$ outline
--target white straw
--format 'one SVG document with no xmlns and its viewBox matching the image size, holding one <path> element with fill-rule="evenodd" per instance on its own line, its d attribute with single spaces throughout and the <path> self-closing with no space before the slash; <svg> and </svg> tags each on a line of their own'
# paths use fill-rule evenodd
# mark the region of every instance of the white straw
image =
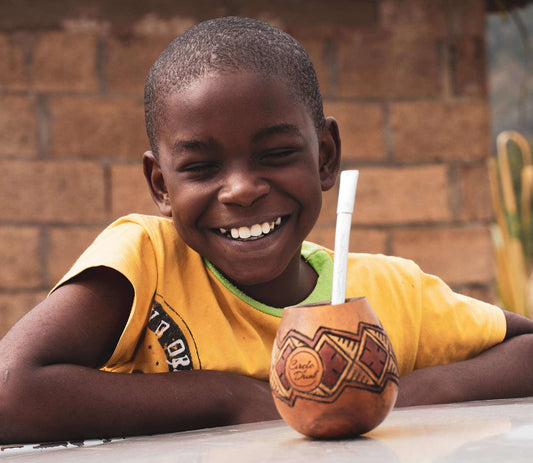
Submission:
<svg viewBox="0 0 533 463">
<path fill-rule="evenodd" d="M 346 291 L 347 263 L 348 259 L 349 241 L 351 225 L 351 218 L 354 206 L 355 196 L 359 174 L 358 170 L 341 171 L 337 211 L 337 217 L 335 234 L 334 263 L 333 270 L 332 293 L 332 305 L 345 303 Z"/>
</svg>

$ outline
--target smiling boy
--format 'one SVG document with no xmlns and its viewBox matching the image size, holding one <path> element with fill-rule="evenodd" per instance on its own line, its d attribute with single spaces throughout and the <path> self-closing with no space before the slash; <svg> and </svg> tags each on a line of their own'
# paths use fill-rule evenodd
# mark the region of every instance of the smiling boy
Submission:
<svg viewBox="0 0 533 463">
<path fill-rule="evenodd" d="M 145 101 L 147 130 L 152 149 L 143 156 L 144 171 L 153 197 L 164 217 L 133 215 L 118 220 L 101 234 L 42 303 L 19 322 L 0 343 L 0 441 L 5 443 L 156 433 L 277 418 L 267 382 L 272 344 L 284 306 L 330 299 L 332 252 L 304 240 L 319 216 L 322 192 L 333 187 L 340 165 L 340 139 L 336 120 L 324 117 L 315 71 L 305 51 L 292 37 L 264 23 L 244 18 L 221 18 L 199 24 L 172 42 L 157 60 L 147 78 Z M 347 297 L 366 295 L 388 333 L 395 350 L 401 372 L 399 405 L 530 395 L 533 390 L 531 359 L 533 322 L 488 305 L 453 293 L 437 278 L 423 274 L 414 263 L 391 257 L 355 254 L 350 257 Z"/>
<path fill-rule="evenodd" d="M 162 213 L 171 217 L 178 234 L 192 248 L 238 285 L 248 295 L 269 305 L 281 307 L 302 301 L 314 288 L 317 276 L 313 270 L 300 256 L 300 246 L 317 220 L 320 210 L 322 189 L 328 189 L 334 182 L 338 167 L 335 140 L 330 131 L 337 131 L 333 120 L 326 121 L 320 137 L 306 107 L 287 98 L 291 90 L 282 80 L 259 75 L 254 71 L 210 73 L 169 98 L 165 116 L 167 123 L 159 133 L 157 149 L 158 155 L 148 152 L 144 158 L 145 171 L 151 180 L 152 194 Z"/>
</svg>

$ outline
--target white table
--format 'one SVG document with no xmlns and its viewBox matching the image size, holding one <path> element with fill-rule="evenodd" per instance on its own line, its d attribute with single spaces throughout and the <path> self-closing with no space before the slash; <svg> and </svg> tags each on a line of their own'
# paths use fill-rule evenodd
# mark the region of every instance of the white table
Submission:
<svg viewBox="0 0 533 463">
<path fill-rule="evenodd" d="M 533 462 L 533 398 L 475 402 L 461 404 L 395 409 L 380 426 L 363 437 L 336 441 L 317 441 L 306 438 L 290 428 L 282 420 L 169 434 L 118 439 L 107 442 L 96 440 L 50 447 L 27 445 L 15 448 L 3 448 L 0 452 L 0 459 L 7 461 L 92 462 L 166 462 L 229 462 L 289 462 L 293 463 L 332 462 L 364 463 L 369 462 L 469 462 Z"/>
</svg>

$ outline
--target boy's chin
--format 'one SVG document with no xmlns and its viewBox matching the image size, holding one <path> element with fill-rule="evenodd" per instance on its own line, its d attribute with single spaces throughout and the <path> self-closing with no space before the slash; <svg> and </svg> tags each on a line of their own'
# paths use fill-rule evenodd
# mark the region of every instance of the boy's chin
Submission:
<svg viewBox="0 0 533 463">
<path fill-rule="evenodd" d="M 244 269 L 242 270 L 233 268 L 227 269 L 227 273 L 224 269 L 219 269 L 234 285 L 244 290 L 248 287 L 252 287 L 273 284 L 280 274 L 279 266 L 274 271 L 268 271 L 264 268 L 259 271 L 250 271 L 250 269 Z M 258 263 L 259 267 L 262 263 Z"/>
<path fill-rule="evenodd" d="M 231 281 L 237 286 L 242 288 L 260 286 L 271 283 L 273 283 L 277 275 L 273 277 L 264 275 L 253 275 L 249 274 L 243 275 L 238 275 L 232 274 L 227 278 Z"/>
</svg>

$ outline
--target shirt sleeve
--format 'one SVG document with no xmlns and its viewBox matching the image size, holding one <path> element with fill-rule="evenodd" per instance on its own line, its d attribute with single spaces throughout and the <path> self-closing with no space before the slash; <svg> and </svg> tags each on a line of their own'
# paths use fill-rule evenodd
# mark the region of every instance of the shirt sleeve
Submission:
<svg viewBox="0 0 533 463">
<path fill-rule="evenodd" d="M 479 300 L 455 293 L 438 277 L 422 273 L 421 282 L 421 312 L 422 316 L 418 350 L 415 369 L 434 365 L 451 363 L 461 361 L 475 356 L 503 340 L 506 333 L 506 323 L 503 311 L 497 307 Z"/>
<path fill-rule="evenodd" d="M 123 333 L 136 333 L 140 334 L 148 316 L 148 311 L 155 292 L 157 281 L 157 270 L 155 253 L 152 242 L 148 233 L 141 225 L 123 218 L 118 220 L 103 231 L 78 259 L 72 267 L 50 292 L 52 292 L 57 288 L 88 269 L 102 266 L 114 269 L 124 275 L 132 285 L 134 290 L 134 299 L 130 315 Z M 131 358 L 136 345 L 136 340 L 127 343 L 119 342 L 117 348 L 108 363 L 113 363 L 113 358 Z"/>
</svg>

